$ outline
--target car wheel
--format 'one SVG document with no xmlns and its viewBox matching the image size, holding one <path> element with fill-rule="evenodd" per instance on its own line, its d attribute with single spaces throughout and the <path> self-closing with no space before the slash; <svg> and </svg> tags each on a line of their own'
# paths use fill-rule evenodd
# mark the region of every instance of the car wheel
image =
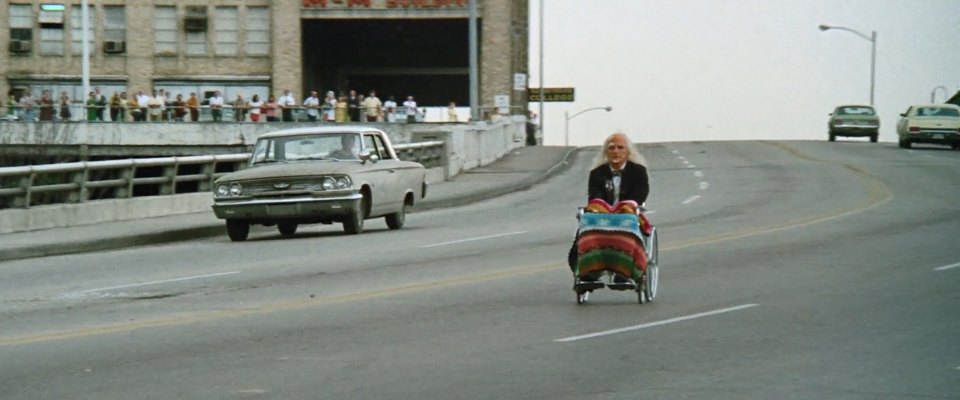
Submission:
<svg viewBox="0 0 960 400">
<path fill-rule="evenodd" d="M 872 136 L 871 134 L 870 141 L 873 143 L 877 143 L 878 141 L 878 134 L 873 134 Z"/>
<path fill-rule="evenodd" d="M 905 140 L 901 143 L 903 143 L 903 148 L 909 149 L 912 147 L 912 143 L 908 140 Z"/>
<path fill-rule="evenodd" d="M 832 133 L 830 133 L 829 136 L 829 140 L 830 142 L 834 142 L 836 139 L 836 135 Z"/>
<path fill-rule="evenodd" d="M 288 222 L 282 222 L 277 225 L 278 230 L 282 236 L 286 237 L 290 237 L 294 235 L 298 227 L 298 223 Z"/>
<path fill-rule="evenodd" d="M 358 208 L 353 211 L 343 223 L 343 229 L 348 234 L 360 234 L 363 230 L 365 211 L 369 202 L 369 198 L 367 194 L 364 194 L 362 199 Z"/>
<path fill-rule="evenodd" d="M 248 222 L 243 220 L 229 219 L 226 222 L 226 227 L 228 235 L 232 241 L 237 242 L 246 240 L 249 234 L 250 226 Z"/>
<path fill-rule="evenodd" d="M 405 216 L 408 207 L 405 203 L 397 213 L 389 214 L 385 217 L 386 223 L 389 229 L 396 230 L 402 228 L 405 222 Z"/>
</svg>

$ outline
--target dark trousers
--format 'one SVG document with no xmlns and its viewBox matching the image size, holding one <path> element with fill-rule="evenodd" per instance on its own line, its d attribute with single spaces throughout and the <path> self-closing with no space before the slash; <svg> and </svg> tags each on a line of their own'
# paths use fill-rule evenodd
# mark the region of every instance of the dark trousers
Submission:
<svg viewBox="0 0 960 400">
<path fill-rule="evenodd" d="M 283 122 L 293 122 L 293 111 L 294 110 L 286 108 L 282 110 L 282 116 Z"/>
</svg>

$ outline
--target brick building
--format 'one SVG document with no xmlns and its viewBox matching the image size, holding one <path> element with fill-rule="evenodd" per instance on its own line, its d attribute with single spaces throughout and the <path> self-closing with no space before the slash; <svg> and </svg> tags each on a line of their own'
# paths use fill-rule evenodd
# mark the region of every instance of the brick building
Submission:
<svg viewBox="0 0 960 400">
<path fill-rule="evenodd" d="M 414 95 L 422 106 L 440 106 L 452 100 L 465 107 L 469 102 L 468 0 L 90 0 L 90 86 L 100 86 L 108 96 L 114 92 L 165 89 L 174 94 L 196 92 L 201 98 L 219 89 L 227 100 L 242 92 L 243 96 L 277 94 L 289 88 L 300 101 L 309 90 L 344 92 L 353 88 L 362 94 L 374 88 L 384 100 L 391 93 L 400 101 L 407 95 Z M 39 93 L 45 89 L 67 93 L 74 99 L 84 99 L 81 84 L 82 45 L 81 0 L 0 0 L 0 43 L 8 44 L 0 60 L 0 93 Z M 493 106 L 495 96 L 508 95 L 516 113 L 526 108 L 525 90 L 515 90 L 515 75 L 527 76 L 528 10 L 527 0 L 478 0 L 480 106 Z"/>
</svg>

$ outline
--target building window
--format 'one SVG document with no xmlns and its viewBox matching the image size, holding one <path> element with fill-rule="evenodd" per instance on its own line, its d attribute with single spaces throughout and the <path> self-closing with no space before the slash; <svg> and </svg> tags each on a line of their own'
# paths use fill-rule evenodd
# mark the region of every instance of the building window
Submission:
<svg viewBox="0 0 960 400">
<path fill-rule="evenodd" d="M 205 55 L 208 53 L 207 16 L 207 11 L 205 6 L 192 6 L 187 8 L 186 16 L 184 22 L 184 29 L 186 33 L 186 54 L 191 55 Z"/>
<path fill-rule="evenodd" d="M 82 37 L 83 33 L 82 24 L 82 5 L 74 5 L 71 9 L 71 36 L 72 52 L 77 55 L 82 54 Z M 95 10 L 93 6 L 88 6 L 88 36 L 89 48 L 92 54 L 95 49 Z"/>
<path fill-rule="evenodd" d="M 9 9 L 10 45 L 10 52 L 15 53 L 29 53 L 32 48 L 33 15 L 31 5 L 19 4 L 10 4 Z"/>
<path fill-rule="evenodd" d="M 104 51 L 107 53 L 124 53 L 126 50 L 126 31 L 125 8 L 122 6 L 103 6 L 105 20 L 104 31 Z"/>
<path fill-rule="evenodd" d="M 38 18 L 38 22 L 40 26 L 40 53 L 43 55 L 62 55 L 64 51 L 64 16 L 65 6 L 62 4 L 41 4 Z"/>
<path fill-rule="evenodd" d="M 216 7 L 216 14 L 215 26 L 216 34 L 216 55 L 237 55 L 239 51 L 238 40 L 239 16 L 237 7 Z"/>
<path fill-rule="evenodd" d="M 40 54 L 45 55 L 62 55 L 64 50 L 64 33 L 62 27 L 52 27 L 50 28 L 41 28 L 40 35 Z"/>
<path fill-rule="evenodd" d="M 269 9 L 266 7 L 251 7 L 247 9 L 246 30 L 246 53 L 249 55 L 268 55 L 270 50 L 270 22 Z"/>
<path fill-rule="evenodd" d="M 155 54 L 164 55 L 176 55 L 177 51 L 177 40 L 178 42 L 177 28 L 176 7 L 170 6 L 156 6 L 153 19 L 154 25 Z"/>
</svg>

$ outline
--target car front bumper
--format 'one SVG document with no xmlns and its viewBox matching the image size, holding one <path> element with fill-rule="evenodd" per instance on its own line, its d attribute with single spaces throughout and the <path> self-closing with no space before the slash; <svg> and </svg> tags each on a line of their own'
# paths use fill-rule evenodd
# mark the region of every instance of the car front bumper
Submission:
<svg viewBox="0 0 960 400">
<path fill-rule="evenodd" d="M 238 219 L 251 221 L 266 222 L 282 220 L 334 220 L 350 214 L 355 210 L 359 208 L 362 196 L 359 192 L 347 195 L 331 197 L 324 197 L 302 196 L 283 198 L 253 198 L 233 200 L 226 198 L 216 199 L 212 207 L 215 214 L 219 219 Z"/>
</svg>

